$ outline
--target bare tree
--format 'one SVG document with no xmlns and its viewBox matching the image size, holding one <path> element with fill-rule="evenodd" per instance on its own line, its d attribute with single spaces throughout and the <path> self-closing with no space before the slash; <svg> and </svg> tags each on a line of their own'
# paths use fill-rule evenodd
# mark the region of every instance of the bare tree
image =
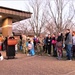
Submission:
<svg viewBox="0 0 75 75">
<path fill-rule="evenodd" d="M 33 11 L 33 13 L 31 19 L 29 19 L 29 24 L 30 22 L 31 27 L 33 30 L 35 35 L 39 36 L 42 30 L 46 23 L 45 14 L 45 5 L 44 1 L 40 0 L 32 0 L 30 1 L 29 2 L 31 7 Z"/>
<path fill-rule="evenodd" d="M 47 0 L 47 3 L 48 7 L 47 5 L 48 11 L 48 13 L 47 13 L 50 17 L 51 19 L 54 24 L 53 25 L 55 26 L 55 30 L 58 32 L 62 31 L 68 27 L 71 27 L 69 26 L 72 21 L 72 20 L 74 17 L 75 10 L 74 9 L 73 2 L 70 0 L 54 0 L 50 1 L 52 0 Z M 51 27 L 51 24 L 50 25 Z"/>
<path fill-rule="evenodd" d="M 51 23 L 47 22 L 47 25 L 45 27 L 45 32 L 46 30 L 47 34 L 51 34 L 51 36 L 54 32 L 55 34 L 54 26 L 53 22 L 49 22 Z"/>
<path fill-rule="evenodd" d="M 28 28 L 26 24 L 25 23 L 17 22 L 14 24 L 13 25 L 13 31 L 16 32 L 24 34 L 27 34 L 28 30 Z"/>
</svg>

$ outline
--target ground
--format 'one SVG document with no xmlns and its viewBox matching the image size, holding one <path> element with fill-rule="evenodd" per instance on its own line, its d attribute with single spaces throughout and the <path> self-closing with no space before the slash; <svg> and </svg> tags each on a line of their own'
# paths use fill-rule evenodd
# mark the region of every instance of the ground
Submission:
<svg viewBox="0 0 75 75">
<path fill-rule="evenodd" d="M 49 56 L 37 56 L 39 55 L 31 56 L 26 56 L 26 55 L 21 53 L 17 53 L 15 57 L 17 58 L 13 59 L 8 59 L 10 60 L 4 59 L 3 61 L 0 61 L 0 75 L 75 75 L 75 60 L 71 61 L 65 60 L 57 60 L 56 58 Z M 5 59 L 6 55 L 5 52 L 6 51 L 1 51 L 1 52 Z"/>
</svg>

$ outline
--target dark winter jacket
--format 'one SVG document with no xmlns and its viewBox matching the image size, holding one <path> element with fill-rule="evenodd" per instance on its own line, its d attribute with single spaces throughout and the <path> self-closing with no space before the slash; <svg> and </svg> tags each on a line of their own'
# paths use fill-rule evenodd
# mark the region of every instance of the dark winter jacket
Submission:
<svg viewBox="0 0 75 75">
<path fill-rule="evenodd" d="M 46 43 L 47 45 L 51 45 L 51 40 L 52 42 L 51 37 L 49 38 L 48 36 L 46 39 Z"/>
<path fill-rule="evenodd" d="M 60 35 L 59 37 L 58 35 L 57 42 L 62 42 L 63 41 L 63 37 Z"/>
</svg>

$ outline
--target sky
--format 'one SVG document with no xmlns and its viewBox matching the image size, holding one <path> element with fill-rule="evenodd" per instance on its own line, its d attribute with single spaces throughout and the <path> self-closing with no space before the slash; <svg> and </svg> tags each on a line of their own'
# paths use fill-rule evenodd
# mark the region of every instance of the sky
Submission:
<svg viewBox="0 0 75 75">
<path fill-rule="evenodd" d="M 21 10 L 30 12 L 34 13 L 33 12 L 29 4 L 29 0 L 0 0 L 0 6 L 8 7 L 11 8 Z M 65 11 L 66 13 L 66 17 L 67 15 L 67 14 L 69 11 L 68 10 L 68 7 L 66 7 L 65 10 L 67 10 L 68 12 Z M 75 8 L 75 1 L 73 0 L 69 0 L 72 1 L 73 1 L 74 5 Z M 54 4 L 52 2 L 52 6 L 54 7 Z M 44 1 L 45 0 L 43 0 L 43 1 Z M 51 1 L 52 1 L 53 0 L 51 0 Z M 66 1 L 67 0 L 65 0 L 65 1 Z M 53 9 L 54 9 L 55 8 L 53 8 Z"/>
<path fill-rule="evenodd" d="M 29 5 L 28 0 L 0 0 L 0 6 L 8 7 L 11 8 L 21 10 L 25 11 L 32 12 Z M 29 10 L 27 8 L 28 6 Z"/>
</svg>

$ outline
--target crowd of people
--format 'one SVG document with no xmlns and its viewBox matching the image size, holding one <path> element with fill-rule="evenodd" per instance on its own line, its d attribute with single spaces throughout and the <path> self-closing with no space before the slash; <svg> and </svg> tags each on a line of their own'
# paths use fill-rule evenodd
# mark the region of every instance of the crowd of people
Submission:
<svg viewBox="0 0 75 75">
<path fill-rule="evenodd" d="M 26 45 L 28 48 L 29 54 L 31 54 L 31 55 L 35 55 L 35 53 L 38 54 L 42 55 L 44 53 L 48 54 L 48 56 L 58 57 L 56 58 L 60 60 L 61 59 L 62 59 L 64 52 L 63 54 L 63 50 L 67 52 L 66 53 L 67 60 L 72 60 L 73 57 L 74 59 L 75 51 L 75 32 L 74 30 L 71 34 L 70 29 L 67 29 L 66 32 L 66 34 L 60 33 L 58 33 L 58 35 L 53 34 L 53 35 L 48 34 L 48 36 L 44 37 L 41 36 L 37 37 L 36 36 L 31 40 L 33 40 L 32 43 L 31 42 L 29 38 L 27 42 L 27 43 L 31 44 L 30 43 L 33 44 L 33 46 L 27 45 Z M 32 52 L 29 51 L 32 51 L 33 49 L 33 53 L 33 54 L 32 53 Z"/>
<path fill-rule="evenodd" d="M 31 38 L 24 36 L 26 37 L 21 36 L 20 39 L 21 39 L 20 42 L 20 46 L 19 44 L 20 50 L 24 50 L 22 51 L 28 55 L 26 56 L 34 56 L 36 54 L 40 55 L 47 54 L 48 56 L 52 56 L 58 58 L 56 59 L 61 60 L 63 58 L 64 52 L 62 51 L 66 51 L 66 54 L 67 60 L 72 60 L 73 57 L 74 59 L 75 53 L 75 32 L 74 30 L 71 34 L 70 29 L 67 29 L 65 34 L 59 32 L 56 36 L 56 34 L 51 34 L 53 35 L 48 34 L 48 35 L 44 37 L 41 35 L 37 37 L 38 36 L 35 36 Z M 17 45 L 17 43 L 14 47 L 15 52 L 19 51 L 18 50 Z"/>
</svg>

